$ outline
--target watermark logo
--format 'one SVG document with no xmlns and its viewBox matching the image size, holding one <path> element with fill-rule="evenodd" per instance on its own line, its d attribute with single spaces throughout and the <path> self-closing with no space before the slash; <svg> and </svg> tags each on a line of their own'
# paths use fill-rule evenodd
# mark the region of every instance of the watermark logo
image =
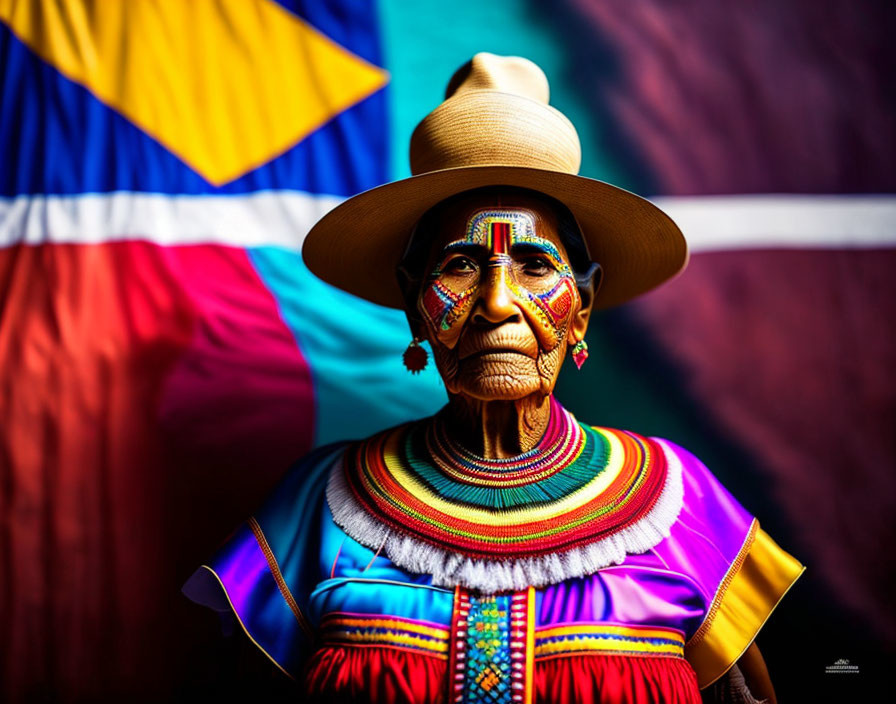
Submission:
<svg viewBox="0 0 896 704">
<path fill-rule="evenodd" d="M 852 665 L 848 659 L 841 658 L 835 661 L 832 665 L 826 666 L 825 670 L 826 674 L 859 674 L 859 667 L 856 665 Z"/>
</svg>

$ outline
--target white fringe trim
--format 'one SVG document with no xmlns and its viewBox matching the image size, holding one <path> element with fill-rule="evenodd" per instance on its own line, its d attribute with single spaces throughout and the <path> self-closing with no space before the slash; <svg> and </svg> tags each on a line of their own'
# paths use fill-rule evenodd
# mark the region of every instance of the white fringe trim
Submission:
<svg viewBox="0 0 896 704">
<path fill-rule="evenodd" d="M 451 587 L 459 585 L 485 593 L 493 593 L 555 584 L 568 579 L 590 575 L 607 566 L 622 563 L 627 554 L 642 554 L 667 537 L 682 508 L 683 502 L 682 464 L 673 450 L 660 440 L 668 463 L 666 482 L 654 507 L 638 521 L 614 534 L 568 551 L 535 557 L 486 560 L 467 557 L 459 553 L 435 546 L 418 538 L 392 530 L 358 503 L 345 481 L 341 457 L 331 469 L 326 492 L 327 501 L 335 521 L 351 538 L 373 550 L 382 549 L 394 564 L 413 573 L 432 575 L 433 585 Z"/>
</svg>

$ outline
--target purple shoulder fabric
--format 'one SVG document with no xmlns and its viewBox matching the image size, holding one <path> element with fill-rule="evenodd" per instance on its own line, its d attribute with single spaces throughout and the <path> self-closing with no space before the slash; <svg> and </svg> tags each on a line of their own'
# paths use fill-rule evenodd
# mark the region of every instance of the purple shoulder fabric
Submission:
<svg viewBox="0 0 896 704">
<path fill-rule="evenodd" d="M 659 440 L 666 451 L 670 462 L 675 458 L 681 463 L 684 489 L 683 507 L 678 519 L 673 525 L 670 536 L 652 550 L 669 569 L 691 576 L 710 602 L 750 534 L 754 518 L 721 484 L 700 460 L 688 451 L 666 440 Z"/>
<path fill-rule="evenodd" d="M 569 580 L 537 591 L 536 606 L 539 626 L 578 623 L 608 623 L 629 626 L 645 626 L 670 628 L 680 632 L 687 639 L 695 633 L 705 618 L 720 586 L 751 532 L 753 518 L 694 455 L 668 441 L 656 439 L 663 447 L 669 462 L 676 464 L 682 473 L 684 492 L 682 509 L 667 538 L 645 553 L 627 556 L 622 564 L 606 567 L 587 577 Z"/>
<path fill-rule="evenodd" d="M 209 562 L 198 569 L 181 589 L 187 597 L 222 614 L 231 613 L 253 643 L 278 667 L 289 676 L 294 677 L 302 661 L 305 650 L 311 639 L 311 634 L 304 629 L 300 613 L 294 612 L 284 593 L 284 587 L 272 570 L 270 560 L 260 544 L 256 524 L 252 521 L 242 525 Z"/>
</svg>

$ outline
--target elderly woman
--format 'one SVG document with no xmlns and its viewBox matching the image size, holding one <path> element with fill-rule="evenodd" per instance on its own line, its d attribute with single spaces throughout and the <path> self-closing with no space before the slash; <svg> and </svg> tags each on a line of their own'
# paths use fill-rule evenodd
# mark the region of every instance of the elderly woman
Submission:
<svg viewBox="0 0 896 704">
<path fill-rule="evenodd" d="M 580 367 L 588 356 L 584 339 L 592 308 L 616 305 L 672 277 L 687 261 L 684 240 L 668 216 L 635 195 L 577 175 L 580 146 L 573 126 L 547 103 L 547 81 L 530 61 L 479 54 L 449 83 L 447 99 L 417 127 L 411 143 L 412 178 L 363 193 L 330 212 L 310 233 L 303 252 L 311 270 L 334 285 L 375 302 L 405 309 L 413 336 L 404 361 L 412 372 L 427 365 L 427 340 L 450 399 L 440 413 L 357 442 L 319 449 L 296 465 L 270 499 L 184 587 L 192 599 L 236 616 L 249 638 L 313 700 L 367 702 L 700 702 L 700 692 L 739 664 L 755 696 L 775 698 L 753 638 L 803 568 L 773 542 L 695 457 L 669 441 L 579 423 L 551 394 L 567 352 Z"/>
</svg>

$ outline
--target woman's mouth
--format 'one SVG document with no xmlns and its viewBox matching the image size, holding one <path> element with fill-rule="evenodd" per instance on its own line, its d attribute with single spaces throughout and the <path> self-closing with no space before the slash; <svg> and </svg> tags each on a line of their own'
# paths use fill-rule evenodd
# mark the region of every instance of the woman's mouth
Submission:
<svg viewBox="0 0 896 704">
<path fill-rule="evenodd" d="M 525 351 L 517 348 L 503 347 L 490 347 L 470 353 L 460 358 L 460 361 L 464 361 L 479 358 L 486 358 L 490 357 L 505 358 L 509 355 L 520 355 L 528 358 L 531 356 Z"/>
</svg>

